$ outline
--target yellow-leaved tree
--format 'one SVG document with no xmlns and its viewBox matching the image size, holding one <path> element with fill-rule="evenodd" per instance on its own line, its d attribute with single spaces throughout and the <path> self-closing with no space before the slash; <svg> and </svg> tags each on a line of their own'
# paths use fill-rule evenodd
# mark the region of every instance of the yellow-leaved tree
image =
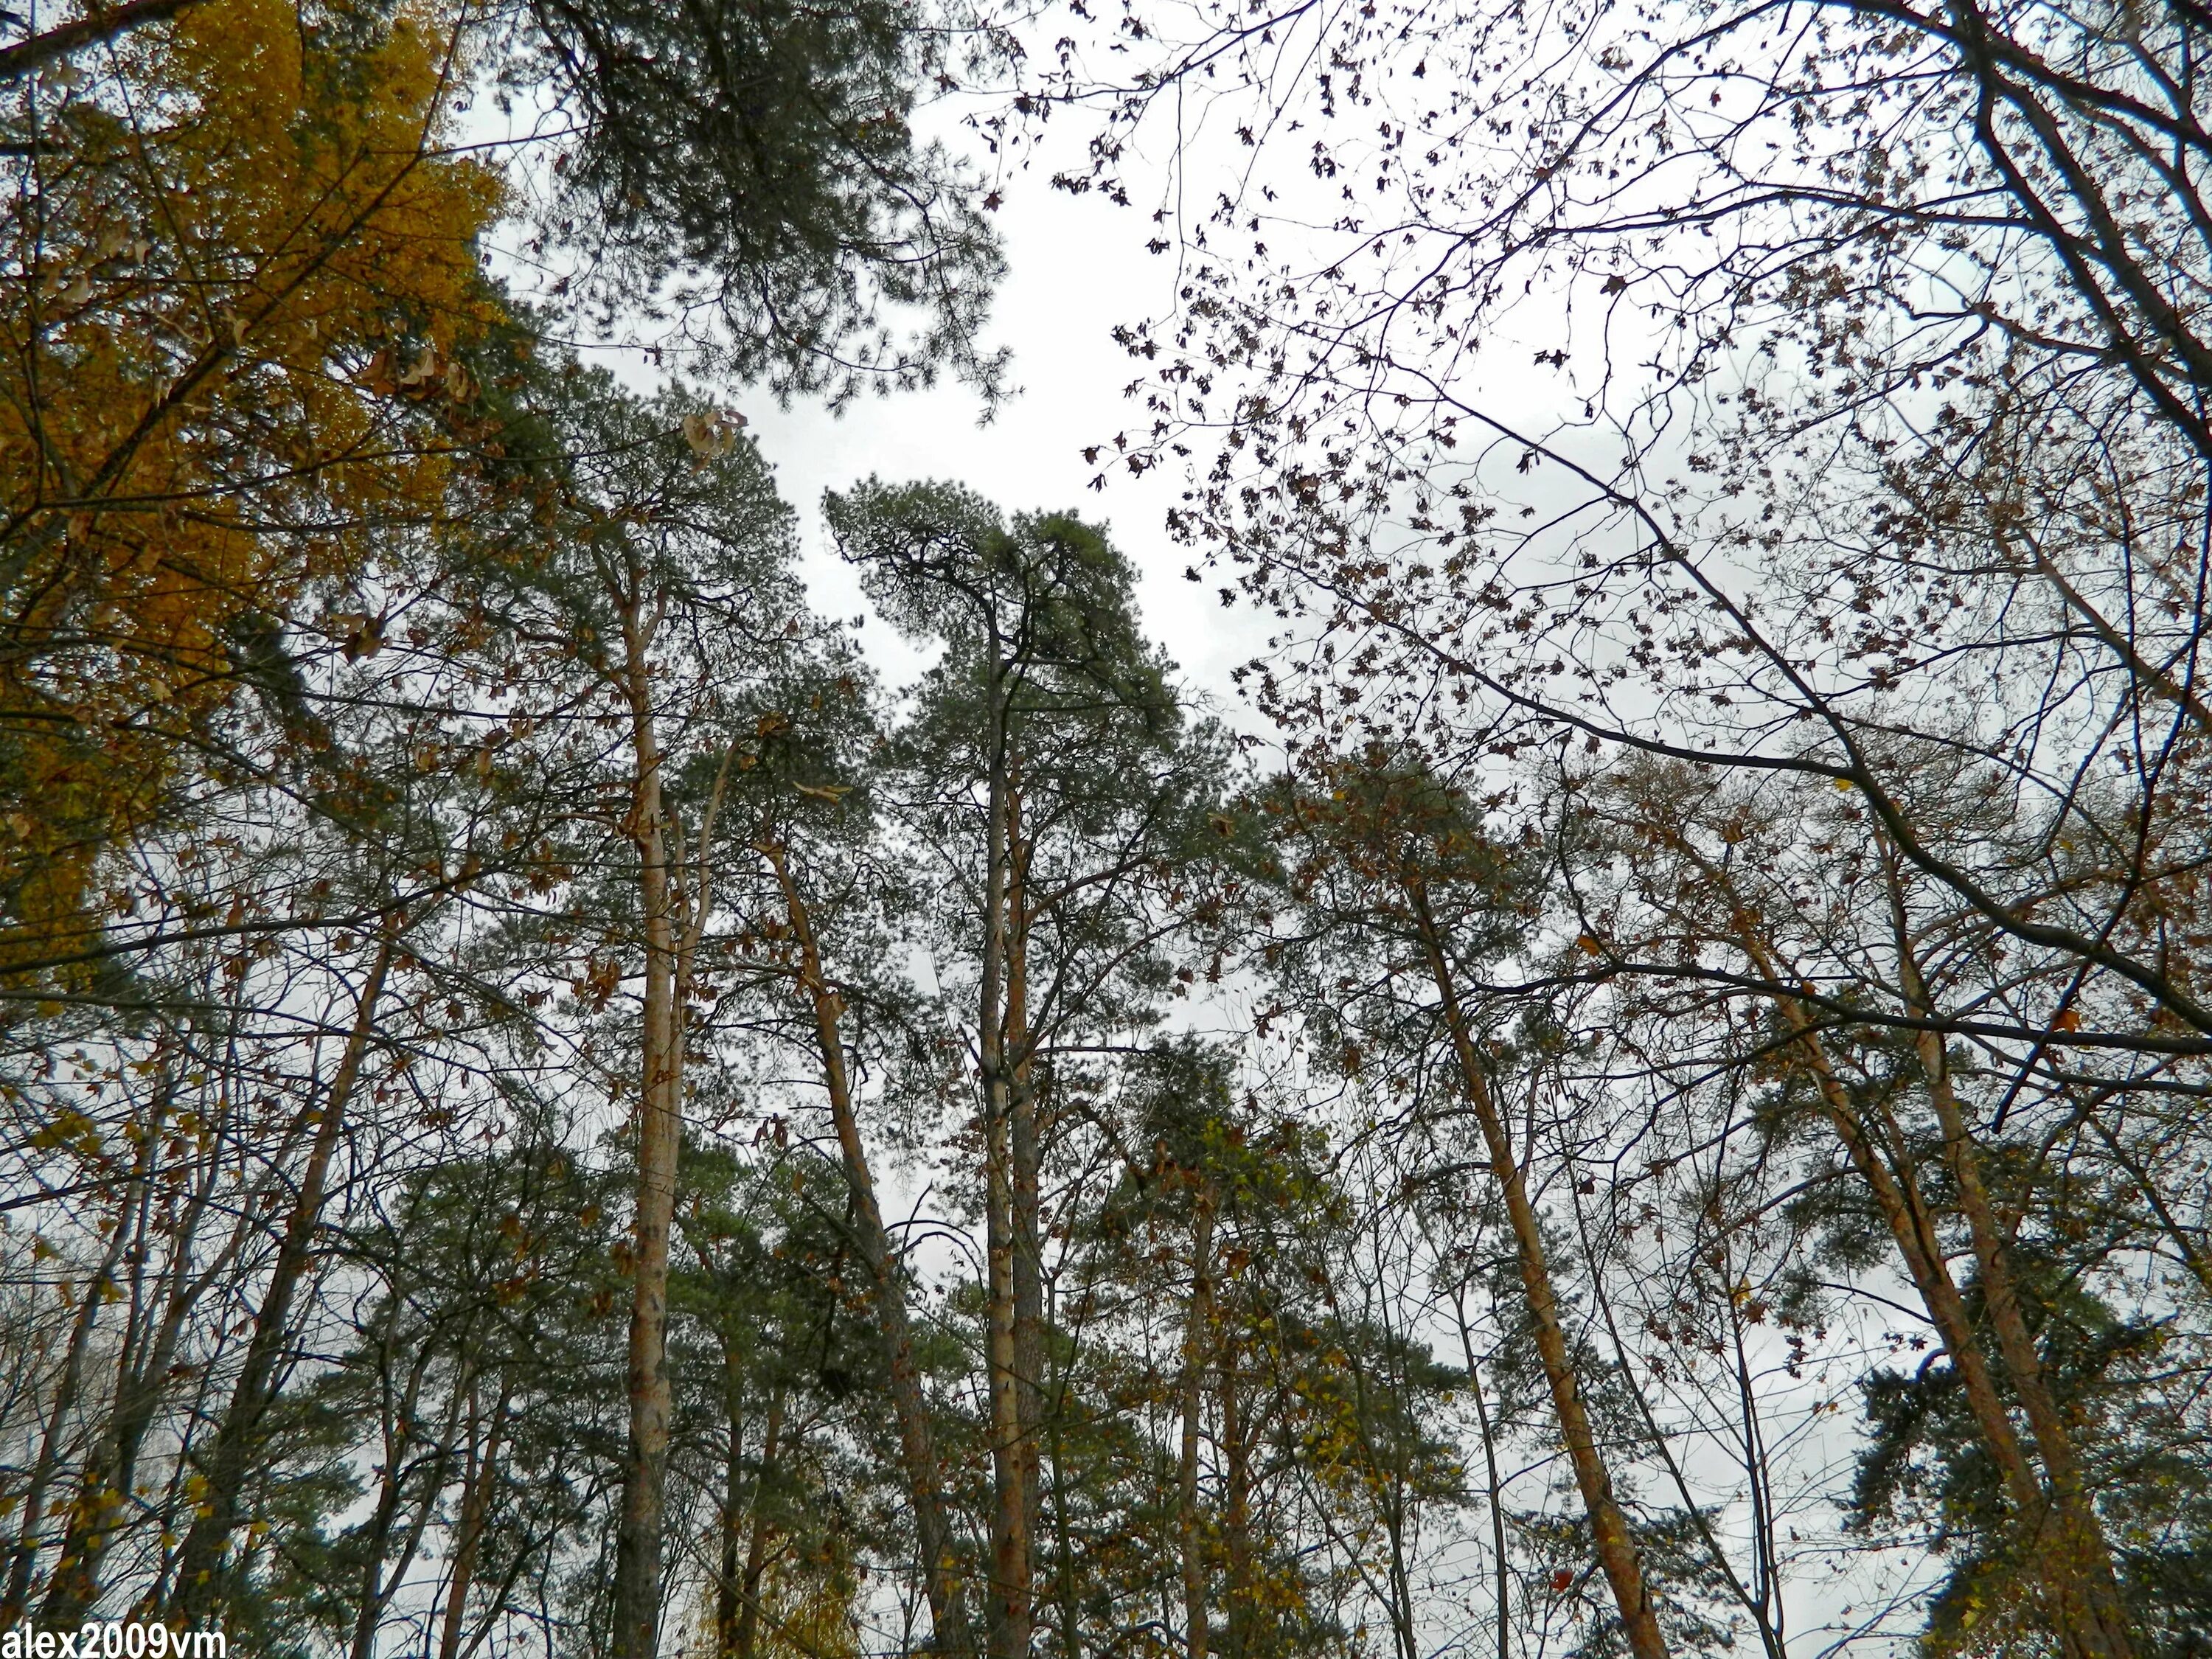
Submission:
<svg viewBox="0 0 2212 1659">
<path fill-rule="evenodd" d="M 475 389 L 455 353 L 497 320 L 496 299 L 480 277 L 476 239 L 501 204 L 498 175 L 454 149 L 452 125 L 462 85 L 457 15 L 440 0 L 203 0 L 161 24 L 100 41 L 7 86 L 0 131 L 15 210 L 0 233 L 0 969 L 20 975 L 67 963 L 89 945 L 101 902 L 94 878 L 102 851 L 155 821 L 203 754 L 222 751 L 221 722 L 242 686 L 286 671 L 283 630 L 299 606 L 343 583 L 381 544 L 434 522 Z M 361 647 L 374 648 L 374 619 L 362 616 Z"/>
</svg>

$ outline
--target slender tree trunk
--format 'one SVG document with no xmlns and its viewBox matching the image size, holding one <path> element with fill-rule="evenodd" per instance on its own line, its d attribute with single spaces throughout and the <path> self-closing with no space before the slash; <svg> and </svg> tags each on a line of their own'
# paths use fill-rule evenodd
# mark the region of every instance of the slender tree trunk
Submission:
<svg viewBox="0 0 2212 1659">
<path fill-rule="evenodd" d="M 988 1390 L 994 1487 L 991 1538 L 993 1563 L 989 1628 L 993 1659 L 1027 1659 L 1026 1536 L 1028 1507 L 1023 1488 L 1022 1433 L 1016 1384 L 1012 1203 L 1004 1091 L 994 1088 L 986 1139 L 987 1210 Z"/>
<path fill-rule="evenodd" d="M 113 1230 L 101 1262 L 88 1281 L 74 1321 L 45 1432 L 22 1500 L 21 1530 L 9 1564 L 4 1593 L 0 1593 L 0 1629 L 14 1629 L 26 1607 L 40 1545 L 40 1530 L 48 1494 L 82 1382 L 87 1349 L 101 1306 L 127 1240 L 137 1231 L 130 1222 L 131 1212 L 140 1206 L 161 1134 L 161 1122 L 170 1085 L 166 1073 L 138 1152 L 132 1179 L 116 1212 Z"/>
<path fill-rule="evenodd" d="M 1012 1318 L 1012 1370 L 1018 1433 L 1016 1459 L 1024 1507 L 1024 1589 L 1033 1631 L 1036 1556 L 1042 1521 L 1042 1434 L 1043 1411 L 1044 1336 L 1041 1145 L 1038 1106 L 1039 1081 L 1029 1015 L 1029 921 L 1026 879 L 1030 851 L 1022 832 L 1021 795 L 1010 783 L 1007 805 L 1006 984 L 1006 1054 L 1009 1073 L 1008 1107 Z"/>
<path fill-rule="evenodd" d="M 1198 1194 L 1193 1227 L 1192 1286 L 1186 1316 L 1182 1394 L 1182 1426 L 1178 1476 L 1178 1540 L 1181 1553 L 1188 1659 L 1207 1659 L 1210 1629 L 1203 1529 L 1200 1505 L 1200 1455 L 1206 1361 L 1213 1321 L 1212 1265 L 1213 1213 L 1210 1191 Z"/>
<path fill-rule="evenodd" d="M 884 1350 L 893 1412 L 900 1437 L 901 1456 L 914 1514 L 935 1646 L 939 1653 L 963 1659 L 975 1651 L 965 1608 L 958 1559 L 946 1511 L 933 1428 L 916 1367 L 898 1267 L 880 1212 L 851 1093 L 839 1022 L 843 1005 L 823 977 L 818 944 L 782 847 L 765 839 L 758 846 L 777 877 L 790 926 L 800 950 L 799 983 L 810 1003 L 830 1109 L 854 1207 L 857 1248 L 870 1274 L 878 1334 Z"/>
<path fill-rule="evenodd" d="M 78 1310 L 41 1446 L 23 1500 L 21 1526 L 10 1565 L 4 1600 L 0 1600 L 0 1626 L 15 1629 L 26 1606 L 35 1565 L 42 1545 L 40 1533 L 52 1480 L 58 1462 L 59 1449 L 81 1382 L 85 1350 L 95 1322 L 105 1285 L 130 1231 L 119 1218 L 101 1270 L 90 1279 Z M 65 1544 L 63 1559 L 69 1560 L 70 1552 Z"/>
<path fill-rule="evenodd" d="M 1565 1335 L 1539 1223 L 1504 1121 L 1490 1091 L 1425 892 L 1415 882 L 1408 891 L 1461 1074 L 1463 1091 L 1476 1117 L 1506 1203 L 1520 1274 L 1534 1328 L 1535 1342 L 1575 1477 L 1591 1524 L 1594 1544 L 1615 1599 L 1630 1650 L 1638 1659 L 1663 1659 L 1668 1651 L 1640 1555 L 1617 1497 L 1583 1400 Z"/>
<path fill-rule="evenodd" d="M 1006 667 L 995 631 L 989 655 L 987 857 L 977 1043 L 983 1091 L 986 1199 L 987 1377 L 994 1499 L 992 1518 L 992 1591 L 987 1622 L 994 1659 L 1029 1659 L 1031 1614 L 1028 1523 L 1015 1338 L 1013 1183 L 1010 1141 L 1012 1085 L 1006 1040 L 1008 945 L 1010 761 L 1005 702 Z"/>
<path fill-rule="evenodd" d="M 2068 1654 L 2083 1659 L 2109 1655 L 2075 1554 L 2039 1546 L 2052 1530 L 2050 1498 L 2023 1449 L 1964 1300 L 1953 1279 L 1931 1208 L 1922 1193 L 1900 1136 L 1888 1125 L 1891 1157 L 1886 1159 L 1871 1129 L 1856 1109 L 1805 1009 L 1793 998 L 1778 999 L 1784 1019 L 1796 1036 L 1839 1142 L 1876 1203 L 1937 1335 L 1958 1373 L 1972 1416 L 2018 1514 L 2025 1560 L 2045 1589 L 2046 1607 Z M 1738 940 L 1760 976 L 1778 984 L 1778 964 L 1748 927 L 1741 929 Z"/>
<path fill-rule="evenodd" d="M 107 1425 L 88 1455 L 40 1617 L 54 1628 L 71 1627 L 97 1601 L 104 1555 L 123 1523 L 125 1496 L 134 1491 L 137 1455 L 161 1403 L 167 1377 L 191 1312 L 209 1287 L 225 1276 L 248 1239 L 258 1232 L 255 1202 L 240 1206 L 228 1243 L 196 1276 L 189 1273 L 198 1227 L 214 1199 L 221 1166 L 209 1159 L 183 1214 L 168 1236 L 169 1258 L 161 1316 L 149 1341 L 141 1328 L 147 1223 L 146 1195 L 142 1193 L 137 1248 L 132 1253 L 130 1302 L 132 1310 L 118 1355 Z M 314 1114 L 303 1111 L 271 1163 L 276 1169 L 286 1166 Z"/>
<path fill-rule="evenodd" d="M 1240 1345 L 1233 1337 L 1224 1337 L 1215 1364 L 1224 1469 L 1223 1525 L 1227 1570 L 1224 1602 L 1226 1659 L 1256 1659 L 1251 1630 L 1258 1610 L 1251 1540 L 1252 1492 L 1251 1468 L 1252 1446 L 1241 1392 Z"/>
<path fill-rule="evenodd" d="M 1465 1304 L 1466 1288 L 1463 1284 L 1454 1287 L 1454 1308 L 1469 1389 L 1474 1404 L 1485 1462 L 1487 1499 L 1491 1517 L 1496 1586 L 1494 1612 L 1498 1659 L 1511 1659 L 1510 1633 L 1510 1575 L 1501 1480 L 1493 1429 L 1475 1354 Z"/>
<path fill-rule="evenodd" d="M 1054 1407 L 1048 1418 L 1047 1431 L 1051 1440 L 1051 1462 L 1061 1659 L 1081 1659 L 1079 1612 L 1076 1595 L 1075 1562 L 1066 1481 L 1069 1479 L 1063 1441 L 1066 1401 L 1066 1384 L 1064 1374 L 1055 1382 Z"/>
<path fill-rule="evenodd" d="M 1978 1146 L 1952 1083 L 1945 1047 L 1940 1033 L 1925 1030 L 1917 1036 L 1917 1053 L 1942 1133 L 1959 1207 L 1965 1216 L 1998 1351 L 2027 1419 L 2050 1486 L 2051 1526 L 2037 1540 L 2039 1555 L 2057 1576 L 2080 1587 L 2082 1651 L 2094 1659 L 2130 1659 L 2130 1623 L 2121 1601 L 2108 1542 L 2084 1485 L 2078 1455 L 2063 1412 L 2050 1391 L 2037 1346 L 2021 1307 L 2006 1237 L 1983 1176 Z M 1924 1018 L 1934 1012 L 1908 929 L 1894 860 L 1889 868 L 1891 899 L 1905 997 L 1911 1011 Z"/>
<path fill-rule="evenodd" d="M 125 1522 L 139 1451 L 161 1405 L 161 1383 L 183 1321 L 166 1315 L 159 1334 L 143 1347 L 127 1340 L 118 1358 L 109 1422 L 88 1455 L 40 1614 L 40 1620 L 53 1628 L 74 1628 L 98 1601 L 106 1553 Z"/>
<path fill-rule="evenodd" d="M 784 1395 L 781 1387 L 773 1393 L 768 1409 L 760 1469 L 753 1487 L 750 1522 L 734 1634 L 733 1659 L 753 1659 L 757 1647 L 762 1594 L 769 1540 L 775 1530 L 769 1495 L 777 1479 L 784 1409 Z"/>
<path fill-rule="evenodd" d="M 273 1399 L 277 1364 L 289 1335 L 293 1302 L 309 1266 L 314 1236 L 321 1218 L 329 1174 L 373 1034 L 377 1008 L 396 950 L 397 923 L 387 922 L 373 965 L 358 999 L 356 1020 L 325 1097 L 317 1129 L 240 1371 L 204 1468 L 206 1483 L 197 1516 L 181 1547 L 173 1591 L 174 1608 L 189 1623 L 204 1619 L 222 1599 L 221 1569 L 239 1518 L 239 1500 L 252 1467 L 261 1423 Z"/>
<path fill-rule="evenodd" d="M 385 1571 L 391 1536 L 404 1498 L 416 1407 L 432 1356 L 428 1344 L 418 1349 L 396 1410 L 391 1409 L 388 1391 L 383 1413 L 383 1463 L 379 1474 L 378 1502 L 366 1529 L 366 1549 L 349 1659 L 373 1659 L 376 1637 L 394 1585 L 404 1574 L 406 1560 L 388 1580 Z M 442 1456 L 450 1444 L 461 1395 L 456 1390 L 441 1439 L 439 1478 L 424 1497 L 418 1520 L 433 1506 L 443 1474 Z M 398 1306 L 396 1297 L 386 1316 L 384 1373 L 388 1376 L 392 1328 Z"/>
<path fill-rule="evenodd" d="M 682 1125 L 682 1011 L 678 1007 L 678 936 L 649 654 L 650 635 L 635 597 L 624 606 L 623 685 L 630 719 L 634 792 L 629 832 L 637 852 L 645 966 L 631 1267 L 633 1292 L 627 1361 L 629 1422 L 615 1575 L 614 1659 L 653 1659 L 658 1650 L 662 1588 L 666 1464 L 672 1415 L 672 1388 L 666 1361 L 667 1295 L 672 1226 Z"/>
<path fill-rule="evenodd" d="M 1759 1401 L 1745 1336 L 1744 1314 L 1733 1293 L 1725 1301 L 1737 1394 L 1749 1506 L 1753 1583 L 1747 1600 L 1765 1650 L 1771 1659 L 1786 1659 L 1786 1604 L 1784 1598 L 1775 1545 L 1776 1510 L 1771 1492 L 1772 1468 L 1759 1414 Z M 1723 1267 L 1724 1283 L 1732 1285 L 1739 1282 L 1734 1267 Z"/>
<path fill-rule="evenodd" d="M 714 1653 L 716 1659 L 733 1659 L 737 1648 L 742 1594 L 743 1547 L 747 1509 L 742 1451 L 742 1397 L 735 1353 L 726 1340 L 724 1395 L 726 1437 L 715 1583 Z M 755 1486 L 752 1507 L 757 1510 L 760 1492 Z"/>
<path fill-rule="evenodd" d="M 2081 1537 L 2080 1517 L 2061 1513 L 2026 1455 L 1968 1310 L 1953 1278 L 1934 1212 L 1919 1185 L 1905 1138 L 1885 1113 L 1880 1144 L 1836 1073 L 1808 1013 L 1795 998 L 1776 999 L 1815 1083 L 1826 1115 L 1889 1228 L 1913 1285 L 1961 1383 L 1971 1414 L 2016 1510 L 2021 1556 L 2042 1588 L 2045 1608 L 2070 1659 L 2124 1659 L 2129 1650 L 2124 1616 L 2094 1588 L 2097 1559 L 2111 1570 L 2100 1533 L 2092 1544 Z M 1737 904 L 1736 941 L 1759 975 L 1772 984 L 1788 983 L 1749 918 L 1748 908 Z M 1910 1001 L 1924 1007 L 1925 995 L 1909 945 L 1893 872 L 1890 896 Z M 1954 1097 L 1936 1103 L 1948 1141 L 1966 1128 Z M 1949 1095 L 1938 1037 L 1932 1064 L 1924 1047 L 1921 1056 L 1932 1087 Z M 1727 882 L 1683 842 L 1677 845 L 1726 893 Z"/>
<path fill-rule="evenodd" d="M 503 1388 L 487 1423 L 480 1455 L 474 1450 L 474 1425 L 471 1426 L 471 1454 L 465 1476 L 462 1504 L 457 1527 L 457 1543 L 443 1617 L 439 1650 L 440 1659 L 459 1659 L 465 1626 L 468 1597 L 472 1587 L 499 1476 L 500 1457 L 509 1415 L 510 1398 Z"/>
</svg>

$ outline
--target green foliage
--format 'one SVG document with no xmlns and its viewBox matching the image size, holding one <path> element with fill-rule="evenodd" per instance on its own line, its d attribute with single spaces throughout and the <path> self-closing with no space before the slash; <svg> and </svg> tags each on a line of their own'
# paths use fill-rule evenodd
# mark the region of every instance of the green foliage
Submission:
<svg viewBox="0 0 2212 1659">
<path fill-rule="evenodd" d="M 2189 1429 L 2152 1407 L 2146 1384 L 2174 1360 L 2172 1334 L 2161 1322 L 2120 1316 L 2092 1288 L 2101 1252 L 2023 1244 L 2011 1257 L 2046 1376 L 2075 1428 L 2098 1508 L 2116 1541 L 2117 1563 L 2144 1653 L 2162 1659 L 2195 1659 L 2212 1624 L 2212 1477 Z M 1878 1370 L 1862 1385 L 1869 1440 L 1858 1459 L 1853 1498 L 1856 1524 L 1877 1534 L 1899 1527 L 1924 1534 L 1948 1562 L 1945 1579 L 1931 1602 L 1925 1649 L 1936 1655 L 2035 1652 L 2054 1638 L 2035 1590 L 2032 1553 L 2047 1546 L 2013 1506 L 1994 1462 L 1976 1432 L 1955 1368 L 1938 1352 L 1911 1371 Z M 1987 1320 L 1978 1283 L 1967 1286 L 1977 1319 Z"/>
<path fill-rule="evenodd" d="M 767 376 L 784 392 L 826 389 L 843 398 L 862 386 L 926 382 L 945 362 L 994 390 L 1005 364 L 976 346 L 1002 261 L 966 169 L 939 145 L 918 142 L 911 130 L 918 82 L 939 67 L 929 54 L 933 37 L 913 7 L 881 0 L 816 8 L 781 0 L 710 0 L 672 9 L 641 0 L 534 0 L 519 9 L 508 78 L 520 87 L 550 86 L 578 121 L 579 136 L 562 160 L 562 222 L 587 254 L 609 261 L 611 307 L 635 300 L 641 289 L 689 323 L 700 312 L 720 325 L 720 354 L 739 377 Z M 902 310 L 925 319 L 913 340 L 900 341 L 892 319 Z"/>
</svg>

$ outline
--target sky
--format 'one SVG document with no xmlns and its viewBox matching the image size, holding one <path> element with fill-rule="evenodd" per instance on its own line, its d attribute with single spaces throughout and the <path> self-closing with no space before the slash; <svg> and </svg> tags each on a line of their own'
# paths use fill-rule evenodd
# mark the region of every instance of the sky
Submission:
<svg viewBox="0 0 2212 1659">
<path fill-rule="evenodd" d="M 1050 189 L 1042 164 L 1008 180 L 997 217 L 1009 264 L 987 343 L 1011 348 L 1017 392 L 987 425 L 977 394 L 960 384 L 861 400 L 837 416 L 812 404 L 781 410 L 765 393 L 740 401 L 757 441 L 806 526 L 809 584 L 832 614 L 858 608 L 854 589 L 823 541 L 817 507 L 823 490 L 842 489 L 873 473 L 890 482 L 934 477 L 965 484 L 1009 510 L 1070 509 L 1112 528 L 1114 542 L 1141 570 L 1139 601 L 1148 629 L 1197 684 L 1225 696 L 1228 667 L 1251 656 L 1251 617 L 1222 609 L 1212 586 L 1194 587 L 1181 575 L 1192 556 L 1172 544 L 1164 523 L 1181 483 L 1164 471 L 1138 478 L 1109 469 L 1103 491 L 1090 487 L 1103 468 L 1083 459 L 1082 449 L 1109 439 L 1135 412 L 1121 394 L 1138 368 L 1110 337 L 1115 325 L 1140 313 L 1164 313 L 1172 292 L 1173 259 L 1146 253 L 1146 215 Z"/>
<path fill-rule="evenodd" d="M 1137 412 L 1122 394 L 1139 368 L 1111 338 L 1115 323 L 1170 310 L 1176 271 L 1174 256 L 1146 253 L 1149 214 L 1050 188 L 1050 173 L 1081 156 L 1079 118 L 1065 121 L 1029 166 L 1001 175 L 996 220 L 1008 264 L 983 348 L 1011 349 L 1014 392 L 988 421 L 979 394 L 961 383 L 861 398 L 836 415 L 818 400 L 797 400 L 786 409 L 763 389 L 733 388 L 719 399 L 740 413 L 802 525 L 804 573 L 818 611 L 847 618 L 866 609 L 854 581 L 829 545 L 818 510 L 824 490 L 842 489 L 873 474 L 892 483 L 931 478 L 961 483 L 1009 510 L 1072 510 L 1110 529 L 1115 544 L 1139 568 L 1139 605 L 1148 631 L 1183 669 L 1187 683 L 1224 710 L 1235 700 L 1227 671 L 1252 656 L 1262 629 L 1249 613 L 1221 606 L 1218 580 L 1196 587 L 1182 576 L 1193 557 L 1173 544 L 1164 521 L 1182 484 L 1164 469 L 1140 478 L 1085 461 L 1082 449 L 1110 439 Z M 870 622 L 866 640 L 872 660 L 896 681 L 918 661 L 879 622 Z M 586 353 L 642 386 L 655 378 L 641 352 L 605 344 Z M 494 262 L 524 292 L 538 286 L 510 252 Z M 963 135 L 941 107 L 933 123 L 956 145 Z M 1103 470 L 1107 488 L 1091 487 Z"/>
</svg>

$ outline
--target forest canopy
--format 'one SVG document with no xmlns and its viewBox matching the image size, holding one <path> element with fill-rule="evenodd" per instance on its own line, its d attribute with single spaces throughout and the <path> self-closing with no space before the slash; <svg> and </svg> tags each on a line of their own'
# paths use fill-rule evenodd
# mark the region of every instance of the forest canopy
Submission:
<svg viewBox="0 0 2212 1659">
<path fill-rule="evenodd" d="M 2202 1659 L 2212 1642 L 2212 696 L 2200 684 L 2212 565 L 2212 15 L 2197 5 L 1690 0 L 992 7 L 901 0 L 68 0 L 0 21 L 0 1627 L 251 1656 L 787 1659 L 1651 1659 L 1698 1654 Z M 1083 399 L 1094 499 L 996 501 L 958 478 L 852 477 L 818 502 L 787 500 L 746 406 L 842 410 L 951 382 L 981 414 Z M 1172 275 L 1164 308 L 1094 295 L 1133 380 L 1019 389 L 992 319 L 1018 215 L 1055 190 Z M 1164 562 L 1251 652 L 1218 685 L 1173 661 L 1139 594 Z M 1133 522 L 1120 481 L 1167 482 L 1164 523 Z"/>
</svg>

